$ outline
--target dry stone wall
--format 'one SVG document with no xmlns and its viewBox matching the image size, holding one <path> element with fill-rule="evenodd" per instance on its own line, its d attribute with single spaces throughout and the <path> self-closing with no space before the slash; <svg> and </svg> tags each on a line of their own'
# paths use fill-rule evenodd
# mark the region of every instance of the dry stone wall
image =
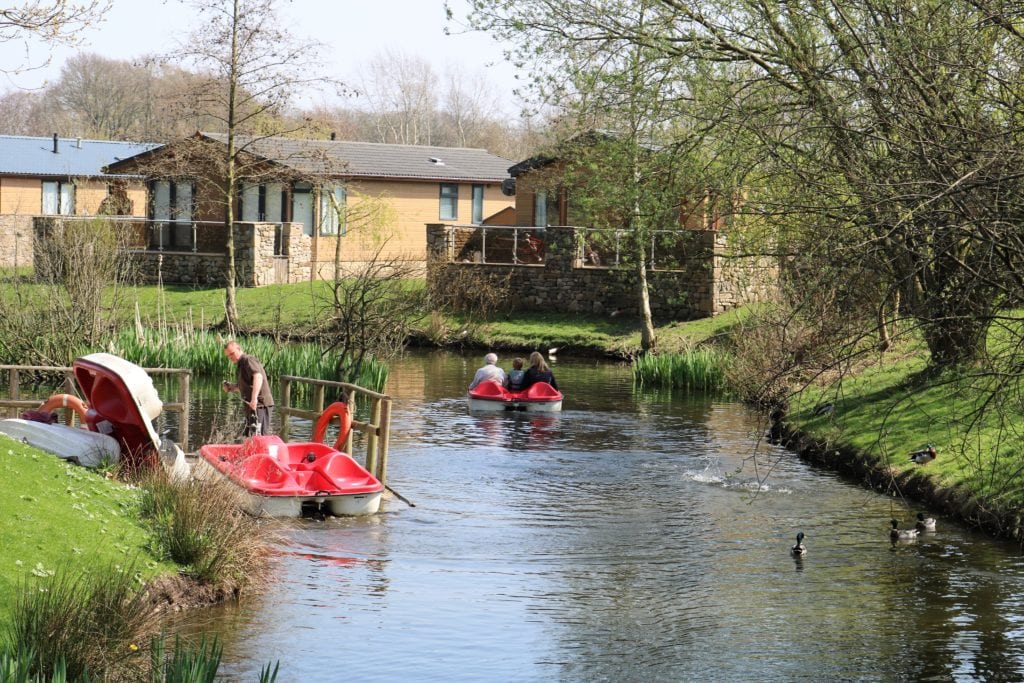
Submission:
<svg viewBox="0 0 1024 683">
<path fill-rule="evenodd" d="M 485 264 L 453 259 L 460 246 L 453 243 L 454 239 L 466 240 L 465 234 L 453 237 L 453 231 L 443 224 L 428 224 L 427 229 L 428 267 L 429 287 L 445 288 L 445 282 L 459 278 L 459 269 L 471 269 L 482 276 L 498 279 L 509 278 L 513 309 L 602 315 L 636 310 L 637 276 L 629 269 L 609 267 L 585 267 L 576 244 L 575 230 L 571 227 L 546 227 L 546 255 L 544 263 L 527 265 Z M 712 316 L 744 304 L 763 299 L 771 290 L 778 274 L 777 268 L 767 259 L 728 257 L 728 233 L 712 230 L 694 230 L 686 234 L 686 262 L 677 270 L 648 272 L 651 312 L 659 319 L 688 319 Z"/>
</svg>

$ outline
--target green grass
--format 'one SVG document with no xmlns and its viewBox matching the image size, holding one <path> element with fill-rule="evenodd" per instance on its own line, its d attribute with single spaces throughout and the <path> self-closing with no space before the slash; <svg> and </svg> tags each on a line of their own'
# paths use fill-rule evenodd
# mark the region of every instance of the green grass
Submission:
<svg viewBox="0 0 1024 683">
<path fill-rule="evenodd" d="M 88 469 L 76 466 L 4 436 L 0 436 L 0 549 L 0 621 L 10 618 L 18 586 L 29 576 L 48 576 L 69 563 L 82 567 L 127 566 L 134 563 L 146 577 L 173 570 L 173 564 L 159 562 L 148 549 L 151 536 L 138 520 L 139 491 L 107 479 Z"/>
<path fill-rule="evenodd" d="M 1024 415 L 1018 402 L 1010 400 L 991 407 L 982 420 L 976 420 L 976 410 L 994 396 L 987 379 L 949 372 L 923 381 L 926 355 L 912 349 L 902 355 L 890 354 L 827 390 L 811 388 L 793 402 L 789 421 L 814 437 L 872 454 L 900 474 L 931 479 L 939 488 L 960 490 L 965 496 L 983 501 L 988 511 L 996 515 L 1008 515 L 1024 507 L 1024 469 L 1020 453 Z M 923 467 L 909 462 L 909 454 L 930 444 L 937 448 L 937 459 Z M 828 414 L 815 415 L 815 409 L 830 403 L 834 409 Z"/>
</svg>

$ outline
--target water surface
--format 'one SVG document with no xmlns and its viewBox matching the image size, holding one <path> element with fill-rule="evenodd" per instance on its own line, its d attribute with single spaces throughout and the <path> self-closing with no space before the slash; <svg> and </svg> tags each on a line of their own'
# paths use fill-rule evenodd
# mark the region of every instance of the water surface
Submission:
<svg viewBox="0 0 1024 683">
<path fill-rule="evenodd" d="M 554 369 L 567 397 L 561 415 L 468 414 L 462 394 L 480 359 L 434 353 L 410 356 L 395 366 L 388 388 L 395 400 L 388 484 L 417 504 L 414 509 L 392 498 L 376 517 L 285 522 L 273 583 L 265 595 L 228 607 L 189 614 L 188 629 L 218 631 L 226 646 L 224 670 L 236 680 L 254 680 L 262 664 L 280 659 L 282 681 L 359 681 L 1024 680 L 1024 563 L 1016 550 L 939 519 L 939 530 L 914 544 L 891 546 L 886 535 L 891 516 L 910 524 L 916 512 L 901 501 L 854 486 L 758 439 L 764 425 L 740 405 L 724 401 L 636 394 L 625 366 L 560 358 Z M 807 535 L 808 555 L 796 561 L 787 553 L 800 529 Z"/>
</svg>

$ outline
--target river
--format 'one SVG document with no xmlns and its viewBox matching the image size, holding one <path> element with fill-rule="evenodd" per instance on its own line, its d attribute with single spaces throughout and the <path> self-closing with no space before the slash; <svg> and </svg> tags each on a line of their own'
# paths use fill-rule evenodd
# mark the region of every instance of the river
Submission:
<svg viewBox="0 0 1024 683">
<path fill-rule="evenodd" d="M 410 355 L 394 364 L 388 390 L 395 402 L 388 483 L 417 506 L 390 499 L 375 517 L 282 522 L 273 580 L 266 594 L 185 616 L 185 630 L 216 632 L 225 646 L 223 671 L 233 680 L 255 680 L 262 665 L 280 659 L 279 681 L 458 681 L 1023 680 L 1024 670 L 1024 562 L 1016 547 L 991 540 L 940 518 L 937 531 L 912 544 L 891 545 L 888 539 L 890 517 L 910 526 L 917 511 L 899 498 L 865 490 L 759 439 L 758 417 L 734 402 L 635 392 L 626 366 L 581 359 L 559 359 L 553 368 L 567 397 L 561 415 L 468 414 L 462 392 L 480 359 L 438 352 Z M 209 390 L 210 402 L 193 408 L 198 423 L 225 405 Z M 806 533 L 807 556 L 796 560 L 787 553 L 798 530 Z"/>
</svg>

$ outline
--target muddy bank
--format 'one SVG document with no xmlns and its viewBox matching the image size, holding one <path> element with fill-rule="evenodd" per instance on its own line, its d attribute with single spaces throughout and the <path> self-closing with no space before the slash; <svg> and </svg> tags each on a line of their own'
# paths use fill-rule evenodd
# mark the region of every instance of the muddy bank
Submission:
<svg viewBox="0 0 1024 683">
<path fill-rule="evenodd" d="M 900 471 L 875 456 L 841 444 L 825 442 L 785 424 L 775 424 L 773 430 L 781 444 L 798 454 L 800 458 L 815 465 L 838 473 L 846 478 L 878 491 L 903 498 L 911 505 L 982 530 L 994 536 L 1018 542 L 1024 550 L 1024 521 L 1020 510 L 1006 510 L 993 503 L 978 498 L 958 487 L 945 487 L 929 476 L 926 465 L 918 469 Z"/>
</svg>

